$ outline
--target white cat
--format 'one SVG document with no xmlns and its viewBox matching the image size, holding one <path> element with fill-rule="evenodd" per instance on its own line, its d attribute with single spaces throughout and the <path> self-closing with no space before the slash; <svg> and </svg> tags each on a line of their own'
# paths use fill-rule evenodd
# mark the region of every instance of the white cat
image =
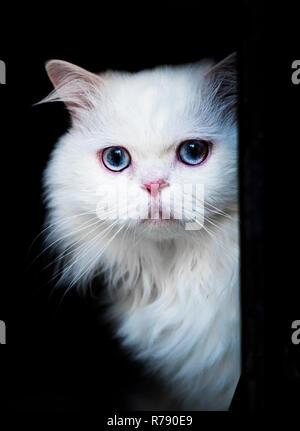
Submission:
<svg viewBox="0 0 300 431">
<path fill-rule="evenodd" d="M 240 332 L 237 159 L 236 90 L 235 54 L 215 66 L 209 61 L 181 66 L 166 66 L 134 73 L 110 71 L 97 75 L 64 61 L 54 60 L 47 63 L 46 68 L 55 89 L 43 102 L 62 100 L 71 112 L 72 127 L 57 143 L 44 174 L 45 197 L 48 211 L 46 240 L 49 248 L 55 248 L 60 266 L 60 280 L 70 288 L 76 285 L 85 285 L 100 273 L 104 273 L 107 281 L 107 296 L 110 302 L 110 317 L 116 321 L 116 330 L 124 346 L 129 348 L 165 381 L 184 410 L 228 410 L 240 375 Z M 180 218 L 177 213 L 185 203 L 173 196 L 176 186 L 202 184 L 205 198 L 197 196 L 194 189 L 185 195 L 192 202 L 205 203 Z M 125 196 L 131 208 L 138 206 L 145 214 L 145 220 L 126 216 L 125 205 L 115 217 L 116 208 Z M 123 189 L 123 196 L 110 194 L 102 206 L 103 191 L 106 186 Z M 171 218 L 165 221 L 163 214 L 165 204 L 163 196 L 171 196 Z M 196 212 L 199 229 L 188 230 L 186 223 Z M 152 201 L 158 212 L 157 219 L 146 219 Z M 204 226 L 199 222 L 204 214 Z"/>
</svg>

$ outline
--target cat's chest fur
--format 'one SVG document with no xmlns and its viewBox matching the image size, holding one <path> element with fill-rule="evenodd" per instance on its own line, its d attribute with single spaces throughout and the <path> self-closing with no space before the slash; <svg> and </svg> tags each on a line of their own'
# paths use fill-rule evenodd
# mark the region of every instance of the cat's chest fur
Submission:
<svg viewBox="0 0 300 431">
<path fill-rule="evenodd" d="M 239 345 L 240 341 L 238 259 L 237 232 L 237 220 L 230 223 L 234 233 L 211 241 L 207 237 L 204 243 L 174 242 L 158 245 L 150 242 L 131 254 L 129 246 L 127 257 L 118 263 L 120 272 L 130 274 L 119 281 L 112 310 L 118 321 L 117 331 L 124 345 L 132 348 L 138 358 L 148 361 L 153 369 L 157 369 L 174 388 L 174 393 L 181 398 L 188 409 L 227 409 L 239 376 Z"/>
</svg>

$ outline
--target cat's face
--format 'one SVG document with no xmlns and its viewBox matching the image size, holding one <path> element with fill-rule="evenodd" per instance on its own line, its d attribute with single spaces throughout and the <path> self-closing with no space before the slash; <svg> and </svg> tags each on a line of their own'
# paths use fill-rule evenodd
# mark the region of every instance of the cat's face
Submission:
<svg viewBox="0 0 300 431">
<path fill-rule="evenodd" d="M 53 61 L 48 64 L 48 73 L 56 88 L 58 97 L 64 101 L 72 113 L 73 127 L 58 143 L 46 171 L 45 178 L 50 208 L 60 217 L 82 214 L 95 214 L 103 227 L 114 226 L 114 231 L 125 230 L 129 233 L 157 239 L 170 238 L 185 234 L 189 229 L 197 230 L 202 227 L 203 215 L 218 215 L 231 209 L 237 198 L 237 134 L 234 119 L 234 105 L 231 86 L 230 90 L 221 88 L 222 80 L 220 70 L 208 72 L 209 66 L 200 64 L 177 67 L 160 68 L 135 74 L 119 73 L 108 73 L 98 76 L 64 62 Z M 191 228 L 186 224 L 192 220 L 196 220 Z"/>
</svg>

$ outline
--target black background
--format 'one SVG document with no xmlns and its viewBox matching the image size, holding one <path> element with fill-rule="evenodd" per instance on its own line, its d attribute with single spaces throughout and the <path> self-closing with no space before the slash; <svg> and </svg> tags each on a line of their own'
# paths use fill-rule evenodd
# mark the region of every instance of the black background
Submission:
<svg viewBox="0 0 300 431">
<path fill-rule="evenodd" d="M 39 238 L 35 239 L 42 230 L 44 210 L 41 200 L 41 175 L 55 141 L 66 129 L 69 123 L 68 113 L 62 104 L 32 106 L 52 90 L 43 65 L 48 59 L 57 58 L 69 61 L 94 72 L 109 69 L 137 70 L 161 64 L 186 63 L 210 56 L 218 60 L 237 50 L 239 54 L 240 86 L 241 173 L 243 340 L 243 378 L 232 407 L 233 411 L 280 407 L 292 410 L 299 400 L 299 347 L 291 344 L 291 322 L 300 318 L 300 307 L 297 301 L 297 281 L 290 276 L 292 267 L 297 266 L 296 249 L 286 242 L 289 237 L 297 244 L 297 231 L 290 228 L 297 225 L 296 192 L 292 193 L 290 188 L 297 180 L 297 157 L 288 158 L 297 146 L 299 115 L 300 86 L 291 85 L 291 62 L 300 56 L 294 48 L 297 40 L 292 18 L 296 10 L 285 11 L 263 6 L 254 2 L 215 2 L 209 5 L 194 1 L 178 5 L 166 1 L 163 8 L 147 1 L 141 7 L 104 7 L 100 2 L 97 9 L 79 10 L 80 18 L 63 20 L 57 10 L 36 10 L 32 24 L 10 21 L 1 36 L 0 58 L 7 64 L 7 84 L 0 86 L 1 107 L 2 215 L 2 241 L 1 318 L 7 324 L 7 346 L 1 348 L 3 393 L 10 409 L 19 410 L 33 410 L 114 411 L 118 408 L 126 408 L 126 394 L 141 380 L 148 384 L 139 366 L 118 348 L 118 343 L 111 339 L 110 328 L 98 323 L 99 311 L 89 297 L 83 299 L 74 291 L 66 297 L 59 308 L 60 290 L 52 295 L 51 272 L 43 269 L 48 263 L 46 255 L 34 260 L 43 247 Z M 267 218 L 273 252 L 271 273 L 276 277 L 263 280 L 266 263 L 262 257 L 263 217 L 266 199 L 271 199 Z M 261 186 L 266 174 L 271 180 L 271 188 L 267 191 Z M 45 22 L 45 16 L 52 16 L 51 25 Z M 268 162 L 263 172 L 263 161 L 266 157 Z"/>
</svg>

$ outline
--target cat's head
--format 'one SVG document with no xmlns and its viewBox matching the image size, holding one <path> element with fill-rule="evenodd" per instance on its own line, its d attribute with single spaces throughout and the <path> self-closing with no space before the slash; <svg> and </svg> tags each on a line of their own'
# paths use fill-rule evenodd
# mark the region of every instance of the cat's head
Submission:
<svg viewBox="0 0 300 431">
<path fill-rule="evenodd" d="M 72 125 L 68 133 L 59 140 L 46 170 L 44 179 L 50 222 L 56 224 L 57 237 L 66 237 L 65 244 L 95 240 L 99 230 L 105 231 L 106 238 L 110 239 L 118 232 L 125 232 L 130 237 L 141 236 L 158 240 L 190 234 L 190 229 L 198 230 L 203 222 L 203 215 L 210 220 L 231 210 L 237 200 L 237 144 L 236 103 L 237 87 L 234 54 L 222 62 L 216 65 L 207 62 L 178 66 L 165 66 L 136 73 L 118 72 L 107 72 L 97 75 L 67 62 L 54 60 L 47 63 L 46 68 L 55 89 L 44 101 L 62 100 L 69 110 L 72 118 Z M 99 235 L 99 244 L 104 241 Z M 196 222 L 189 224 L 196 217 Z"/>
</svg>

